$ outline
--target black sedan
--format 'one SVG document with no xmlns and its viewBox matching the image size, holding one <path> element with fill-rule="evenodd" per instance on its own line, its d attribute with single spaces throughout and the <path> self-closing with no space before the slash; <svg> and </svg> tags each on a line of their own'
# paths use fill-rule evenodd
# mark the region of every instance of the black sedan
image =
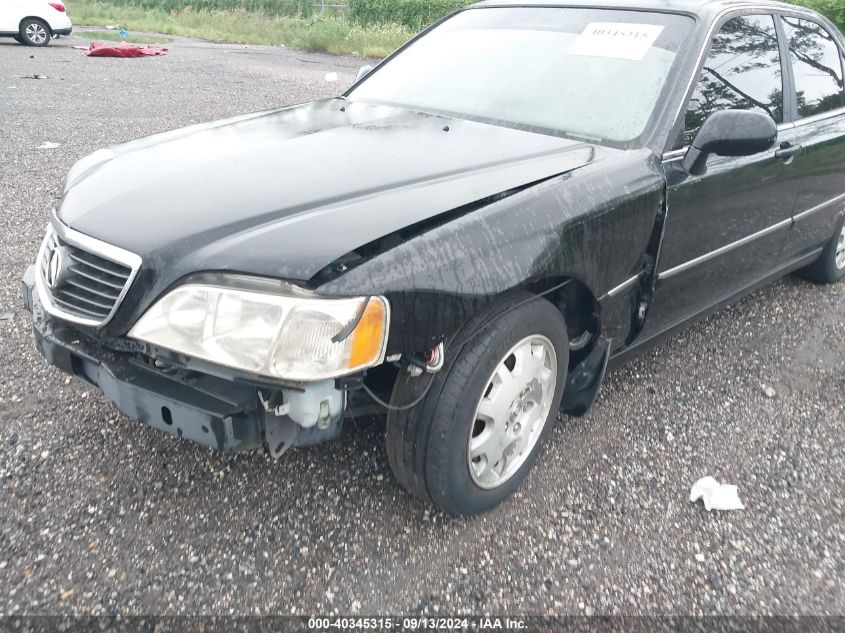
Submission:
<svg viewBox="0 0 845 633">
<path fill-rule="evenodd" d="M 409 491 L 451 513 L 472 514 L 487 510 L 511 495 L 532 467 L 559 411 L 582 416 L 592 406 L 608 367 L 680 327 L 780 276 L 796 272 L 824 284 L 845 277 L 845 101 L 842 34 L 815 12 L 773 2 L 620 0 L 611 6 L 576 0 L 563 6 L 491 1 L 472 6 L 441 21 L 369 72 L 339 98 L 195 126 L 98 151 L 70 171 L 35 265 L 24 274 L 23 291 L 40 349 L 49 362 L 102 390 L 126 415 L 156 428 L 226 452 L 266 448 L 272 455 L 339 437 L 344 418 L 387 410 L 387 452 L 396 477 Z"/>
</svg>

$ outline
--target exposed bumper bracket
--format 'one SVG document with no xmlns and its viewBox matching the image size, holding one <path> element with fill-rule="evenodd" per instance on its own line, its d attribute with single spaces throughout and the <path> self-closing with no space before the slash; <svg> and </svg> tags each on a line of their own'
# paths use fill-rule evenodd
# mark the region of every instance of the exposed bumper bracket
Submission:
<svg viewBox="0 0 845 633">
<path fill-rule="evenodd" d="M 281 405 L 281 394 L 275 394 L 267 403 L 259 399 L 259 386 L 190 371 L 164 371 L 131 353 L 112 350 L 85 336 L 69 324 L 49 318 L 34 291 L 35 271 L 31 266 L 24 275 L 21 288 L 23 303 L 33 316 L 33 327 L 37 348 L 50 364 L 101 390 L 126 416 L 158 430 L 225 452 L 243 452 L 268 446 L 273 457 L 279 457 L 292 446 L 308 446 L 338 438 L 342 428 L 342 412 L 322 428 L 301 429 L 290 417 L 277 415 L 285 411 L 284 406 L 264 411 L 271 402 Z"/>
</svg>

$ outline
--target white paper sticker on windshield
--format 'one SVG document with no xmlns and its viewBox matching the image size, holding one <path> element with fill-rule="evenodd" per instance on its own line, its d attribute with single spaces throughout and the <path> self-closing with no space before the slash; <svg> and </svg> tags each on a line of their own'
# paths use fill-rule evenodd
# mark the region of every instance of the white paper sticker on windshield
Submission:
<svg viewBox="0 0 845 633">
<path fill-rule="evenodd" d="M 664 27 L 657 25 L 622 23 L 609 23 L 598 22 L 588 24 L 569 49 L 569 54 L 585 56 L 596 56 L 641 61 L 648 52 L 664 29 Z"/>
</svg>

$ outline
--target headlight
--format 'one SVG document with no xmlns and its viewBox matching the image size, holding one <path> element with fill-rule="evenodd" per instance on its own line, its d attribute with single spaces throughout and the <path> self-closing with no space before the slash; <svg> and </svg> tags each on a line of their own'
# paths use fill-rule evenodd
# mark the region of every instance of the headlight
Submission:
<svg viewBox="0 0 845 633">
<path fill-rule="evenodd" d="M 248 279 L 244 289 L 211 284 L 186 284 L 171 291 L 145 313 L 129 333 L 130 337 L 197 358 L 264 376 L 307 382 L 338 377 L 377 365 L 383 361 L 389 328 L 389 303 L 382 297 L 339 299 L 321 298 L 289 285 L 262 280 Z M 335 342 L 340 333 L 348 334 L 345 339 Z"/>
</svg>

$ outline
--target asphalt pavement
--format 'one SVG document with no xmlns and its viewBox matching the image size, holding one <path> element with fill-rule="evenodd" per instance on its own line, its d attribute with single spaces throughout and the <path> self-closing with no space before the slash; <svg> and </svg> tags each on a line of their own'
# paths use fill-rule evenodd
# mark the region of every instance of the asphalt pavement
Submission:
<svg viewBox="0 0 845 633">
<path fill-rule="evenodd" d="M 75 35 L 38 50 L 0 41 L 0 614 L 396 614 L 522 613 L 539 614 L 845 614 L 845 327 L 845 284 L 825 288 L 794 278 L 784 279 L 683 332 L 609 376 L 593 413 L 582 419 L 562 418 L 535 470 L 515 497 L 487 515 L 468 520 L 443 516 L 405 494 L 391 477 L 383 443 L 383 422 L 348 424 L 340 441 L 272 460 L 259 453 L 229 457 L 156 432 L 125 418 L 97 393 L 48 366 L 34 349 L 28 317 L 19 300 L 19 278 L 35 255 L 66 172 L 76 160 L 101 147 L 196 122 L 334 95 L 350 84 L 363 60 L 301 53 L 278 48 L 210 44 L 178 39 L 166 57 L 128 60 L 88 58 L 70 46 L 88 41 Z M 691 483 L 707 474 L 738 486 L 745 510 L 711 514 L 688 500 Z"/>
</svg>

